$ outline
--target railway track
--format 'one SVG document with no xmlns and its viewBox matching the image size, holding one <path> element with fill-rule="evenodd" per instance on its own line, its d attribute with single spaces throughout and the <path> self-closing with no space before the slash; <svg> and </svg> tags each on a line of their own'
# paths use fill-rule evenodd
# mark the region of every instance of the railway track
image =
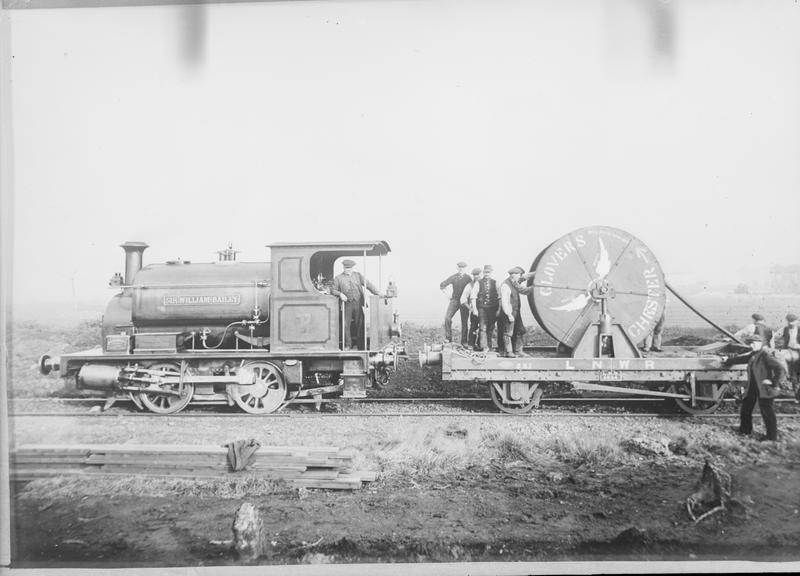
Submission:
<svg viewBox="0 0 800 576">
<path fill-rule="evenodd" d="M 489 411 L 480 409 L 480 404 L 491 404 L 491 398 L 462 397 L 428 398 L 423 397 L 399 398 L 324 399 L 322 405 L 334 409 L 308 410 L 307 405 L 316 404 L 315 400 L 296 400 L 285 408 L 274 413 L 258 415 L 229 410 L 225 404 L 195 404 L 180 412 L 169 415 L 133 410 L 131 401 L 125 398 L 117 400 L 114 405 L 105 411 L 96 409 L 108 399 L 101 397 L 80 398 L 11 398 L 10 418 L 74 417 L 79 418 L 139 418 L 143 417 L 200 418 L 242 418 L 265 417 L 271 418 L 364 417 L 435 417 L 504 418 L 509 416 L 534 418 L 546 416 L 600 418 L 685 418 L 691 415 L 673 408 L 669 401 L 651 398 L 611 397 L 554 397 L 541 399 L 544 406 L 527 413 L 515 414 L 502 413 L 493 408 Z M 697 418 L 721 418 L 738 417 L 738 411 L 732 410 L 735 399 L 726 398 L 718 412 L 690 416 Z M 781 417 L 800 417 L 800 406 L 792 399 L 776 399 L 782 410 Z M 39 410 L 36 406 L 60 404 L 64 409 Z M 464 409 L 441 410 L 442 405 L 463 405 Z M 414 409 L 392 409 L 394 405 L 412 405 Z M 91 411 L 81 410 L 80 405 L 93 405 Z M 619 412 L 624 405 L 631 411 Z"/>
<path fill-rule="evenodd" d="M 370 398 L 348 399 L 339 398 L 323 399 L 324 404 L 357 404 L 380 403 L 406 403 L 491 402 L 491 398 L 487 397 L 397 397 L 395 398 Z M 660 399 L 648 398 L 616 397 L 544 397 L 540 401 L 545 404 L 550 403 L 604 403 L 608 402 L 631 403 L 653 403 L 669 401 Z M 103 397 L 88 397 L 84 398 L 13 398 L 9 400 L 13 403 L 21 403 L 25 402 L 34 403 L 104 403 L 108 399 Z M 303 404 L 313 404 L 317 401 L 311 399 L 300 399 L 292 401 L 292 405 Z M 792 398 L 777 398 L 775 403 L 797 403 Z M 116 403 L 130 403 L 127 398 L 119 398 Z M 726 398 L 721 401 L 727 403 L 735 402 L 735 398 Z"/>
<path fill-rule="evenodd" d="M 405 402 L 412 403 L 416 402 L 425 403 L 465 402 L 492 402 L 491 398 L 487 397 L 398 397 L 394 398 L 370 398 L 348 399 L 339 398 L 323 399 L 323 403 L 330 404 L 377 403 Z M 567 403 L 594 402 L 658 402 L 663 400 L 648 398 L 614 397 L 548 397 L 541 399 L 542 403 L 561 402 Z M 84 398 L 16 398 L 10 400 L 13 402 L 50 403 L 103 403 L 108 399 L 103 397 L 88 397 Z M 296 399 L 291 404 L 313 404 L 317 401 L 312 399 Z M 124 397 L 116 401 L 122 403 L 131 402 Z"/>
<path fill-rule="evenodd" d="M 539 409 L 527 413 L 509 414 L 495 411 L 457 410 L 401 410 L 340 412 L 320 411 L 303 411 L 291 410 L 259 415 L 237 412 L 186 410 L 176 414 L 166 415 L 113 408 L 105 411 L 11 411 L 9 416 L 16 419 L 27 418 L 101 418 L 126 419 L 149 418 L 192 419 L 212 419 L 217 418 L 251 420 L 255 418 L 290 419 L 329 418 L 377 418 L 386 417 L 399 418 L 410 417 L 429 418 L 434 417 L 483 418 L 487 419 L 560 417 L 579 418 L 642 418 L 683 419 L 689 418 L 712 419 L 739 418 L 738 412 L 733 411 L 691 415 L 682 412 L 654 411 L 624 412 L 595 410 L 586 411 Z M 800 411 L 778 413 L 781 418 L 800 418 Z"/>
<path fill-rule="evenodd" d="M 691 416 L 683 414 L 651 413 L 614 413 L 574 412 L 570 413 L 550 411 L 546 412 L 539 411 L 520 414 L 506 414 L 494 412 L 393 412 L 371 413 L 321 413 L 313 412 L 293 414 L 277 413 L 256 416 L 255 418 L 290 419 L 319 418 L 365 418 L 388 417 L 427 417 L 496 418 L 534 419 L 542 417 L 603 418 L 642 418 L 685 419 Z M 228 414 L 214 413 L 182 413 L 170 415 L 161 415 L 149 413 L 94 413 L 50 412 L 25 412 L 23 413 L 10 414 L 10 418 L 113 418 L 117 419 L 140 418 L 181 418 L 185 419 L 200 418 L 231 418 L 254 419 L 253 415 L 232 413 Z M 690 418 L 707 419 L 739 418 L 737 413 L 715 413 L 692 416 Z M 779 418 L 799 418 L 800 414 L 791 413 L 785 414 L 781 413 Z"/>
<path fill-rule="evenodd" d="M 518 415 L 509 415 L 493 413 L 462 412 L 438 413 L 403 412 L 387 412 L 385 413 L 351 414 L 329 413 L 279 414 L 260 415 L 259 418 L 286 419 L 294 419 L 330 417 L 349 418 L 402 417 L 466 417 L 471 418 L 478 417 L 487 418 L 491 417 L 532 418 L 537 416 L 530 413 Z M 107 414 L 45 413 L 21 413 L 10 416 L 17 418 L 55 418 L 59 417 L 116 418 L 149 418 L 160 415 L 142 413 L 130 414 Z M 245 418 L 246 415 L 231 414 L 227 415 L 219 414 L 198 414 L 174 414 L 166 417 L 187 419 L 198 418 L 217 418 L 222 417 L 226 418 L 237 417 Z M 619 417 L 632 416 L 631 415 L 597 414 L 577 414 L 573 416 Z M 546 414 L 540 413 L 539 416 L 561 416 L 562 414 L 556 413 Z M 648 414 L 641 414 L 636 417 L 646 417 Z M 666 416 L 664 415 L 652 414 L 655 416 Z"/>
</svg>

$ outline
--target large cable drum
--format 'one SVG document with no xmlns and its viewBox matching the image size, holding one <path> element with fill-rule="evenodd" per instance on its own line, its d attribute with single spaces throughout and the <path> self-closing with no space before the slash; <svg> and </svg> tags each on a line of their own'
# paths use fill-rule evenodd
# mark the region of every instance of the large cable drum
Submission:
<svg viewBox="0 0 800 576">
<path fill-rule="evenodd" d="M 627 232 L 611 227 L 593 226 L 574 230 L 552 243 L 537 256 L 530 269 L 536 273 L 532 280 L 535 288 L 528 296 L 532 312 L 542 328 L 563 345 L 574 349 L 588 328 L 601 320 L 603 313 L 609 315 L 611 322 L 620 326 L 635 345 L 641 344 L 664 312 L 666 297 L 664 275 L 656 258 L 643 242 Z"/>
</svg>

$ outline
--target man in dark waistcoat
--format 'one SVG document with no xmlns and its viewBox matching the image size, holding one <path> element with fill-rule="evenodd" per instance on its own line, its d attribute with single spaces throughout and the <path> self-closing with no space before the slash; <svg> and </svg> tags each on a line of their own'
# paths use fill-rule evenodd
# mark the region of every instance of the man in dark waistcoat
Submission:
<svg viewBox="0 0 800 576">
<path fill-rule="evenodd" d="M 760 349 L 762 346 L 773 347 L 774 343 L 774 335 L 772 329 L 765 323 L 765 317 L 761 314 L 756 312 L 751 315 L 753 322 L 734 333 L 734 336 L 745 341 L 755 336 L 760 336 L 756 344 L 752 346 L 754 351 Z"/>
<path fill-rule="evenodd" d="M 773 348 L 774 340 L 773 330 L 766 325 L 764 317 L 759 312 L 752 315 L 753 323 L 746 326 L 733 334 L 751 348 L 745 352 L 741 352 L 726 359 L 726 365 L 744 364 L 748 362 L 754 354 L 763 348 Z"/>
<path fill-rule="evenodd" d="M 448 342 L 452 342 L 452 318 L 458 310 L 459 311 L 461 320 L 461 346 L 467 346 L 468 342 L 468 333 L 469 309 L 461 304 L 461 297 L 464 289 L 471 281 L 470 276 L 464 272 L 468 264 L 462 261 L 457 263 L 457 272 L 440 283 L 440 289 L 447 295 L 446 287 L 451 286 L 452 290 L 449 296 L 449 301 L 444 320 L 445 337 Z"/>
<path fill-rule="evenodd" d="M 499 297 L 496 282 L 491 276 L 493 269 L 491 265 L 485 265 L 483 271 L 483 276 L 475 285 L 473 289 L 473 293 L 479 319 L 479 345 L 481 350 L 485 352 L 489 350 L 491 346 L 493 333 L 496 321 L 499 302 Z"/>
<path fill-rule="evenodd" d="M 343 261 L 343 272 L 334 278 L 330 291 L 331 295 L 339 297 L 343 304 L 343 341 L 345 349 L 350 350 L 354 349 L 353 344 L 353 337 L 356 341 L 356 349 L 362 349 L 364 342 L 364 316 L 363 307 L 365 302 L 364 293 L 364 286 L 375 295 L 379 295 L 379 292 L 372 283 L 367 280 L 358 272 L 353 270 L 356 262 L 348 259 Z"/>
<path fill-rule="evenodd" d="M 523 339 L 526 329 L 522 321 L 520 305 L 520 294 L 526 295 L 533 291 L 533 286 L 527 286 L 523 283 L 533 274 L 524 274 L 524 270 L 516 265 L 508 271 L 509 276 L 503 282 L 500 287 L 500 295 L 501 309 L 498 315 L 498 334 L 502 333 L 503 343 L 502 348 L 503 356 L 512 358 L 522 353 Z M 498 347 L 500 347 L 500 337 L 498 337 Z"/>
<path fill-rule="evenodd" d="M 785 316 L 787 324 L 782 331 L 782 341 L 781 348 L 800 350 L 800 329 L 797 324 L 799 324 L 797 315 L 790 313 Z"/>
</svg>

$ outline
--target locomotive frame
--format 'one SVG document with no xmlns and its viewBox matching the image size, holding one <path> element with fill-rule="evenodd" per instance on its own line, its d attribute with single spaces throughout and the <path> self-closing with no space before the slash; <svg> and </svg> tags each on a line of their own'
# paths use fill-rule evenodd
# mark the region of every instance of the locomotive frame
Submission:
<svg viewBox="0 0 800 576">
<path fill-rule="evenodd" d="M 349 398 L 366 397 L 366 388 L 386 382 L 399 359 L 406 356 L 392 294 L 368 296 L 369 321 L 358 350 L 344 350 L 342 335 L 342 303 L 327 291 L 324 283 L 333 279 L 335 263 L 342 258 L 361 258 L 365 269 L 367 257 L 377 257 L 380 277 L 382 257 L 391 251 L 385 241 L 356 242 L 281 243 L 270 245 L 272 262 L 259 264 L 236 262 L 233 249 L 222 250 L 217 263 L 170 262 L 141 268 L 142 254 L 148 245 L 136 241 L 121 245 L 126 253 L 125 279 L 116 274 L 110 284 L 122 289 L 109 304 L 103 319 L 103 345 L 92 350 L 61 355 L 60 361 L 46 355 L 40 358 L 40 370 L 44 375 L 57 368 L 63 378 L 74 378 L 78 389 L 96 389 L 109 391 L 109 405 L 117 399 L 128 397 L 140 408 L 167 415 L 178 412 L 191 403 L 236 405 L 248 413 L 270 413 L 298 398 L 313 397 L 319 404 L 324 394 L 340 393 Z M 220 324 L 219 317 L 243 313 L 251 304 L 253 309 L 239 320 Z M 203 282 L 184 282 L 187 276 L 204 278 Z M 175 313 L 172 306 L 183 307 Z"/>
</svg>

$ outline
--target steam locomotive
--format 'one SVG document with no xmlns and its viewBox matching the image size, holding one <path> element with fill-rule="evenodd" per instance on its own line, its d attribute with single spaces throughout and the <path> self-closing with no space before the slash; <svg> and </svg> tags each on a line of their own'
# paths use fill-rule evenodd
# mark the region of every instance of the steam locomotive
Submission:
<svg viewBox="0 0 800 576">
<path fill-rule="evenodd" d="M 77 388 L 108 391 L 111 400 L 127 396 L 141 409 L 163 414 L 177 413 L 191 403 L 236 405 L 248 413 L 267 414 L 300 397 L 321 400 L 323 394 L 338 393 L 347 398 L 366 397 L 366 388 L 386 383 L 400 359 L 406 357 L 398 316 L 394 308 L 395 286 L 390 282 L 385 295 L 367 297 L 368 321 L 355 349 L 345 350 L 343 335 L 343 310 L 339 298 L 329 295 L 329 286 L 338 260 L 351 257 L 365 264 L 376 257 L 379 263 L 391 250 L 385 241 L 323 243 L 282 243 L 270 245 L 271 262 L 239 262 L 232 247 L 220 251 L 218 261 L 209 263 L 173 261 L 141 267 L 147 243 L 128 242 L 121 245 L 125 252 L 125 275 L 116 274 L 109 283 L 120 290 L 107 305 L 102 324 L 102 346 L 93 350 L 62 355 L 58 360 L 44 354 L 38 364 L 43 375 L 59 369 L 62 377 L 75 379 Z"/>
</svg>

